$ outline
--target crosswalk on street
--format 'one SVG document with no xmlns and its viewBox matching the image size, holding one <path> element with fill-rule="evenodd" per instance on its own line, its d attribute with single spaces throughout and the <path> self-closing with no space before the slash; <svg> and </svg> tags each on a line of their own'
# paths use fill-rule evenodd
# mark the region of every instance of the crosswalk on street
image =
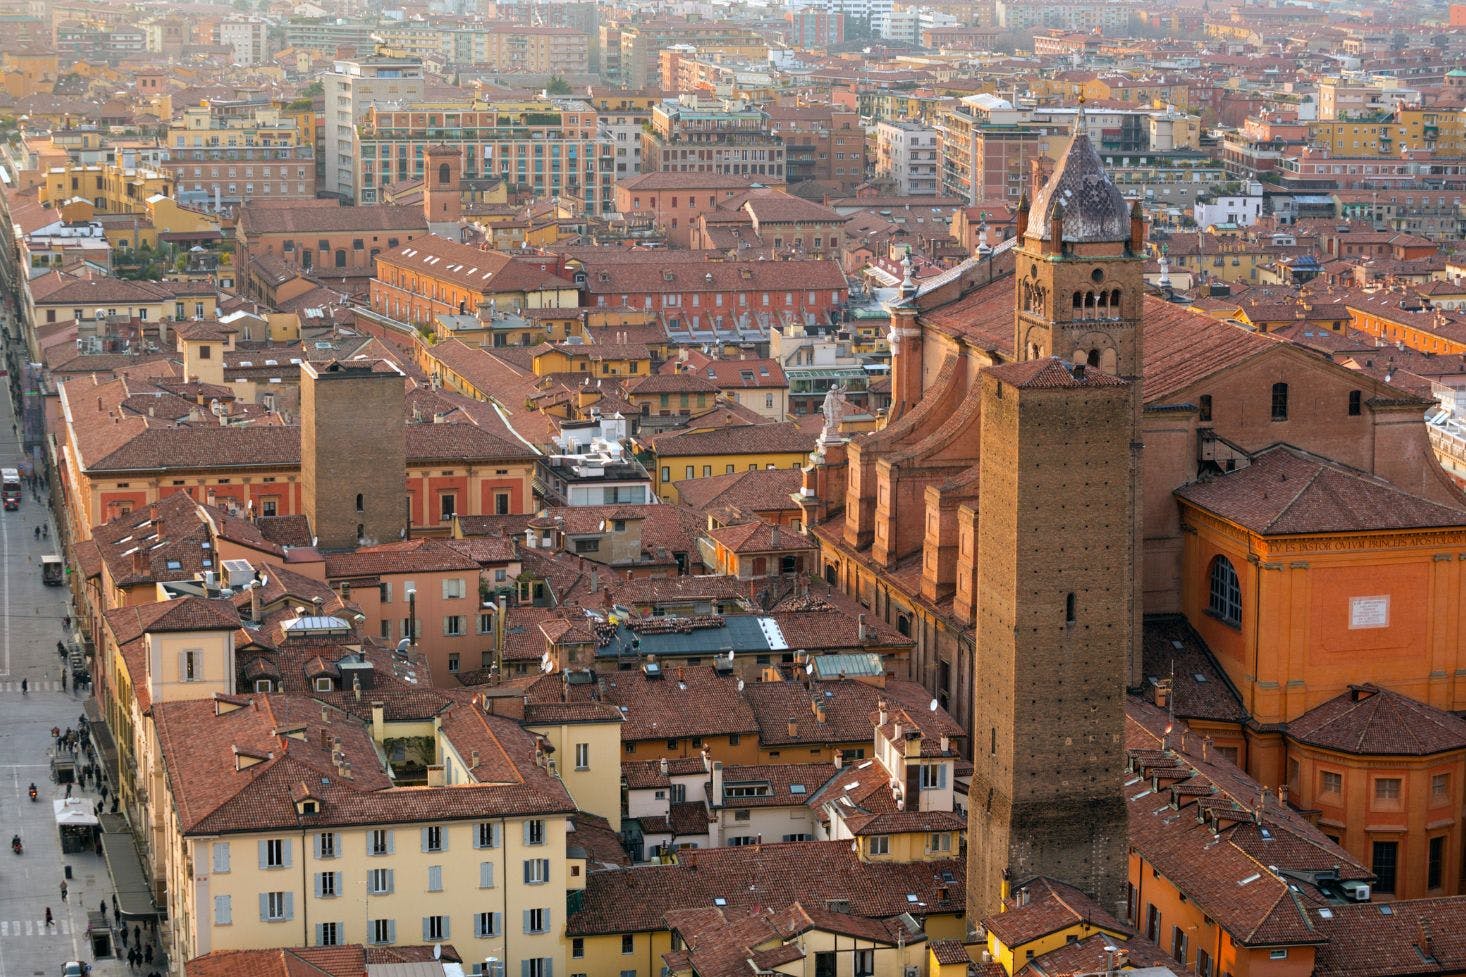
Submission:
<svg viewBox="0 0 1466 977">
<path fill-rule="evenodd" d="M 59 680 L 29 680 L 28 685 L 29 693 L 48 692 L 56 692 L 69 691 L 69 687 L 64 690 Z M 22 694 L 21 679 L 7 680 L 0 681 L 0 694 L 9 693 Z"/>
<path fill-rule="evenodd" d="M 62 918 L 57 918 L 50 927 L 46 927 L 44 919 L 32 920 L 0 920 L 0 939 L 9 939 L 27 937 L 66 935 L 71 934 L 71 926 L 69 920 Z"/>
</svg>

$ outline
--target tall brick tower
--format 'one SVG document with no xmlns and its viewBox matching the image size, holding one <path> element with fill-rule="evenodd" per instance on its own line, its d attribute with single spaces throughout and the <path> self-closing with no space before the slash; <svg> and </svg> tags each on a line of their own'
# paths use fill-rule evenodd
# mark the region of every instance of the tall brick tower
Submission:
<svg viewBox="0 0 1466 977">
<path fill-rule="evenodd" d="M 1143 224 L 1110 181 L 1083 130 L 1078 127 L 1062 158 L 1019 221 L 1026 233 L 1017 254 L 1015 347 L 1019 361 L 985 370 L 981 380 L 978 602 L 973 783 L 970 794 L 968 900 L 974 920 L 997 911 L 1008 887 L 1040 874 L 1071 883 L 1119 913 L 1126 881 L 1126 812 L 1122 794 L 1124 702 L 1138 632 L 1139 438 Z"/>
<path fill-rule="evenodd" d="M 463 213 L 461 197 L 463 160 L 461 149 L 451 146 L 439 144 L 426 147 L 423 188 L 423 201 L 425 216 L 431 229 L 439 225 L 449 229 L 455 228 Z"/>
<path fill-rule="evenodd" d="M 349 549 L 364 541 L 383 543 L 400 540 L 406 528 L 405 383 L 403 374 L 388 361 L 316 363 L 302 363 L 300 401 L 302 506 L 321 549 Z"/>
</svg>

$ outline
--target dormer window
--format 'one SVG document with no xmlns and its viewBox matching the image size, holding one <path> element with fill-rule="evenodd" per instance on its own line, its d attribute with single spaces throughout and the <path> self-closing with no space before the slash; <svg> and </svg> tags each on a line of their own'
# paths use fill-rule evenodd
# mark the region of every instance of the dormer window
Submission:
<svg viewBox="0 0 1466 977">
<path fill-rule="evenodd" d="M 314 799 L 309 799 L 300 800 L 297 806 L 298 813 L 303 816 L 315 815 L 319 813 L 319 803 Z"/>
<path fill-rule="evenodd" d="M 317 692 L 329 692 L 333 691 L 333 682 L 331 678 L 327 677 L 318 677 L 314 683 L 314 687 Z"/>
<path fill-rule="evenodd" d="M 258 693 L 271 693 L 273 690 L 273 682 L 269 679 L 257 679 L 254 684 L 254 691 Z"/>
</svg>

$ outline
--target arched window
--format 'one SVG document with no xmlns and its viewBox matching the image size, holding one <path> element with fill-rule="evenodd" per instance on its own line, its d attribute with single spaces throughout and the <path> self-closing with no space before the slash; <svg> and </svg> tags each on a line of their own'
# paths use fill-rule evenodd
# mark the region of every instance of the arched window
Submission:
<svg viewBox="0 0 1466 977">
<path fill-rule="evenodd" d="M 837 572 L 834 564 L 826 564 L 824 576 L 828 585 L 833 586 L 837 584 Z"/>
<path fill-rule="evenodd" d="M 1076 290 L 1073 294 L 1073 308 L 1078 309 L 1083 307 L 1083 300 L 1082 293 Z"/>
<path fill-rule="evenodd" d="M 1113 289 L 1110 294 L 1110 300 L 1109 304 L 1115 315 L 1119 314 L 1118 310 L 1121 303 L 1121 293 L 1119 289 Z"/>
<path fill-rule="evenodd" d="M 438 169 L 438 184 L 441 186 L 448 186 L 451 181 L 451 171 L 450 164 L 446 163 L 441 163 Z"/>
<path fill-rule="evenodd" d="M 1101 361 L 1101 352 L 1098 348 L 1093 348 L 1088 352 L 1087 359 L 1088 366 L 1096 368 L 1100 367 Z"/>
<path fill-rule="evenodd" d="M 1271 392 L 1271 420 L 1276 421 L 1284 421 L 1288 419 L 1288 384 L 1280 382 L 1272 385 Z"/>
<path fill-rule="evenodd" d="M 1076 621 L 1076 597 L 1074 593 L 1070 592 L 1066 597 L 1065 623 L 1072 626 Z"/>
<path fill-rule="evenodd" d="M 1208 611 L 1229 625 L 1240 626 L 1242 606 L 1239 579 L 1231 562 L 1221 555 L 1212 560 L 1210 571 Z"/>
<path fill-rule="evenodd" d="M 897 628 L 899 635 L 910 637 L 912 628 L 911 623 L 911 618 L 906 615 L 898 615 L 897 620 Z"/>
<path fill-rule="evenodd" d="M 356 496 L 355 501 L 356 511 L 360 512 L 364 511 L 364 495 L 359 492 Z"/>
</svg>

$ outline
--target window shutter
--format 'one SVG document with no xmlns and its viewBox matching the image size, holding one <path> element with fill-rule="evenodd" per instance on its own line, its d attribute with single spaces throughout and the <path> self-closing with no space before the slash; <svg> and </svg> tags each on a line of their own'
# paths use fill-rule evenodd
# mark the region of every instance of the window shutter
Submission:
<svg viewBox="0 0 1466 977">
<path fill-rule="evenodd" d="M 425 943 L 431 941 L 430 932 L 430 927 L 431 917 L 422 917 L 422 938 Z"/>
<path fill-rule="evenodd" d="M 480 888 L 493 888 L 494 884 L 494 863 L 486 861 L 480 863 Z"/>
<path fill-rule="evenodd" d="M 533 933 L 532 924 L 532 911 L 527 909 L 523 911 L 523 932 L 527 934 Z"/>
<path fill-rule="evenodd" d="M 228 842 L 217 842 L 212 845 L 213 863 L 213 872 L 223 874 L 230 872 L 230 847 Z"/>
<path fill-rule="evenodd" d="M 442 867 L 438 865 L 433 865 L 428 867 L 428 887 L 429 891 L 440 891 L 442 888 Z"/>
<path fill-rule="evenodd" d="M 444 914 L 441 918 L 441 940 L 446 941 L 451 938 L 451 917 Z"/>
<path fill-rule="evenodd" d="M 259 894 L 259 911 L 260 919 L 264 921 L 269 919 L 269 899 L 268 894 L 263 892 Z"/>
<path fill-rule="evenodd" d="M 318 899 L 323 897 L 324 893 L 324 873 L 315 873 L 315 895 Z"/>
<path fill-rule="evenodd" d="M 546 907 L 543 911 L 542 917 L 543 923 L 543 932 L 549 932 L 553 929 L 552 918 L 552 908 Z"/>
<path fill-rule="evenodd" d="M 292 866 L 292 839 L 283 839 L 281 845 L 282 863 L 284 867 L 288 868 Z"/>
<path fill-rule="evenodd" d="M 264 840 L 257 841 L 258 851 L 258 868 L 265 869 L 268 865 L 268 842 Z"/>
<path fill-rule="evenodd" d="M 493 936 L 497 936 L 503 934 L 503 914 L 500 912 L 492 912 L 489 914 L 491 931 L 488 935 Z"/>
<path fill-rule="evenodd" d="M 524 835 L 524 843 L 530 846 L 532 834 L 531 829 L 532 821 L 526 820 L 523 825 Z"/>
<path fill-rule="evenodd" d="M 315 934 L 314 945 L 318 946 L 322 946 L 324 942 L 324 924 L 318 923 L 314 926 Z"/>
<path fill-rule="evenodd" d="M 214 897 L 215 925 L 232 925 L 232 898 L 227 894 Z"/>
<path fill-rule="evenodd" d="M 425 827 L 420 829 L 421 843 L 421 851 L 425 852 L 429 851 L 429 828 Z"/>
<path fill-rule="evenodd" d="M 532 881 L 533 874 L 534 860 L 530 859 L 523 862 L 523 881 L 527 884 Z"/>
<path fill-rule="evenodd" d="M 293 893 L 289 892 L 284 892 L 283 897 L 284 920 L 289 920 L 293 919 Z"/>
<path fill-rule="evenodd" d="M 395 869 L 386 869 L 386 883 L 385 892 L 391 894 L 395 889 Z"/>
<path fill-rule="evenodd" d="M 531 964 L 530 960 L 526 958 L 521 961 L 521 977 L 531 977 Z"/>
<path fill-rule="evenodd" d="M 387 850 L 388 854 L 393 854 L 395 851 L 395 830 L 388 830 L 386 835 L 387 843 Z"/>
<path fill-rule="evenodd" d="M 387 922 L 387 943 L 396 943 L 395 919 L 389 919 Z"/>
</svg>

